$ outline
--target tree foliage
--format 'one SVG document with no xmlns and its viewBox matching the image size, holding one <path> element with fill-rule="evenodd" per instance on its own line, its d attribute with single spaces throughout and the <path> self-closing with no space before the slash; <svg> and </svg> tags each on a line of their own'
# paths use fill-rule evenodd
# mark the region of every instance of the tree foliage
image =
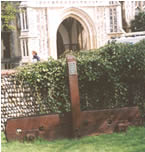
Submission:
<svg viewBox="0 0 145 152">
<path fill-rule="evenodd" d="M 132 32 L 143 31 L 145 31 L 145 11 L 143 12 L 139 12 L 139 14 L 135 16 L 135 19 L 131 21 L 131 28 Z"/>
<path fill-rule="evenodd" d="M 1 4 L 1 18 L 2 24 L 1 26 L 3 31 L 7 31 L 14 30 L 15 28 L 15 27 L 12 23 L 16 18 L 16 13 L 18 13 L 18 11 L 17 7 L 19 3 L 18 2 L 6 1 L 2 1 Z"/>
</svg>

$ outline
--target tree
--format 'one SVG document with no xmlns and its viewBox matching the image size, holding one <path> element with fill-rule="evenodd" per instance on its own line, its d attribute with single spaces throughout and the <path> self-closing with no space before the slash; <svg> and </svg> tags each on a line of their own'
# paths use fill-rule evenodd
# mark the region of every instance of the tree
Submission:
<svg viewBox="0 0 145 152">
<path fill-rule="evenodd" d="M 12 43 L 13 45 L 14 43 L 14 41 L 13 32 L 16 31 L 16 18 L 17 14 L 19 11 L 18 7 L 19 3 L 17 0 L 17 2 L 11 1 L 2 1 L 1 4 L 1 42 L 2 44 L 1 51 L 3 55 L 2 54 L 2 58 L 11 58 Z"/>
<path fill-rule="evenodd" d="M 143 31 L 145 31 L 145 11 L 143 12 L 139 12 L 139 14 L 135 16 L 135 19 L 131 21 L 131 28 L 132 32 Z"/>
<path fill-rule="evenodd" d="M 2 31 L 10 31 L 15 29 L 15 26 L 11 23 L 16 19 L 16 15 L 18 12 L 17 5 L 18 7 L 18 2 L 4 1 L 2 1 L 1 4 L 1 21 L 2 23 L 1 28 L 2 26 Z"/>
</svg>

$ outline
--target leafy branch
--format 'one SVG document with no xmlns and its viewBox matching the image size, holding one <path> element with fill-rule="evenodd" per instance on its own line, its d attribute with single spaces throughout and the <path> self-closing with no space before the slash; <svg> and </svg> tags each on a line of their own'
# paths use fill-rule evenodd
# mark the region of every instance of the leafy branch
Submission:
<svg viewBox="0 0 145 152">
<path fill-rule="evenodd" d="M 8 31 L 15 30 L 15 26 L 13 24 L 14 20 L 16 20 L 16 14 L 20 11 L 16 8 L 18 8 L 19 2 L 18 2 L 2 1 L 1 4 L 1 18 L 2 24 L 1 26 L 3 31 Z"/>
</svg>

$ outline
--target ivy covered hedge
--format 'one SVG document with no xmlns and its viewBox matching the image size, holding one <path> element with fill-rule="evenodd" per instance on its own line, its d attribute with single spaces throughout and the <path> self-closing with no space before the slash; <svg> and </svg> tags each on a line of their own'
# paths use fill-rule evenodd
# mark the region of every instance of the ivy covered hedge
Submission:
<svg viewBox="0 0 145 152">
<path fill-rule="evenodd" d="M 107 108 L 113 108 L 129 106 L 139 105 L 144 115 L 145 111 L 145 39 L 139 43 L 134 45 L 128 44 L 115 44 L 113 43 L 96 50 L 81 51 L 73 53 L 77 59 L 77 65 L 79 78 L 79 82 L 81 105 L 81 109 L 84 110 L 100 109 Z M 65 58 L 63 58 L 56 60 L 50 58 L 48 62 L 44 62 L 28 65 L 20 68 L 17 75 L 20 80 L 29 83 L 33 89 L 37 90 L 36 99 L 40 101 L 40 105 L 47 104 L 50 108 L 50 112 L 56 112 L 58 113 L 70 111 L 70 107 L 69 88 L 68 80 L 67 67 Z"/>
<path fill-rule="evenodd" d="M 104 108 L 112 108 L 128 106 L 140 105 L 145 110 L 145 41 L 143 41 L 138 44 L 134 45 L 126 44 L 111 44 L 104 47 L 98 50 L 99 51 L 90 52 L 89 55 L 83 53 L 79 56 L 78 61 L 79 74 L 81 99 L 82 107 L 83 110 L 90 109 L 99 108 L 103 109 Z"/>
<path fill-rule="evenodd" d="M 51 58 L 47 61 L 49 62 L 38 62 L 34 64 L 30 64 L 19 68 L 18 71 L 18 73 L 16 75 L 18 79 L 22 84 L 25 83 L 29 84 L 35 97 L 35 100 L 39 102 L 40 104 L 40 108 L 43 109 L 43 107 L 44 103 L 47 108 L 48 106 L 48 111 L 51 113 L 59 113 L 66 112 L 70 111 L 70 107 L 69 90 L 68 82 L 67 69 L 66 62 L 64 59 L 60 60 L 55 60 Z M 44 113 L 44 111 L 41 111 L 41 113 Z"/>
</svg>

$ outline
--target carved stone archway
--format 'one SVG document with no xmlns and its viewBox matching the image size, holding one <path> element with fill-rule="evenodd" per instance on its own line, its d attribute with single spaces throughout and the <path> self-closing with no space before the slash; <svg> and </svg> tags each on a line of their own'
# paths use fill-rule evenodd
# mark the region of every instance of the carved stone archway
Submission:
<svg viewBox="0 0 145 152">
<path fill-rule="evenodd" d="M 88 38 L 87 48 L 85 49 L 90 49 L 97 48 L 96 41 L 97 43 L 96 38 L 96 34 L 95 25 L 94 23 L 88 14 L 84 11 L 80 9 L 73 7 L 65 9 L 64 9 L 60 15 L 59 17 L 58 15 L 58 20 L 56 22 L 55 30 L 54 35 L 55 33 L 54 37 L 54 41 L 55 45 L 53 45 L 54 47 L 53 51 L 54 49 L 55 53 L 54 51 L 55 57 L 56 59 L 57 57 L 57 31 L 61 23 L 66 19 L 71 17 L 72 18 L 73 18 L 79 22 L 83 27 L 85 31 Z"/>
</svg>

